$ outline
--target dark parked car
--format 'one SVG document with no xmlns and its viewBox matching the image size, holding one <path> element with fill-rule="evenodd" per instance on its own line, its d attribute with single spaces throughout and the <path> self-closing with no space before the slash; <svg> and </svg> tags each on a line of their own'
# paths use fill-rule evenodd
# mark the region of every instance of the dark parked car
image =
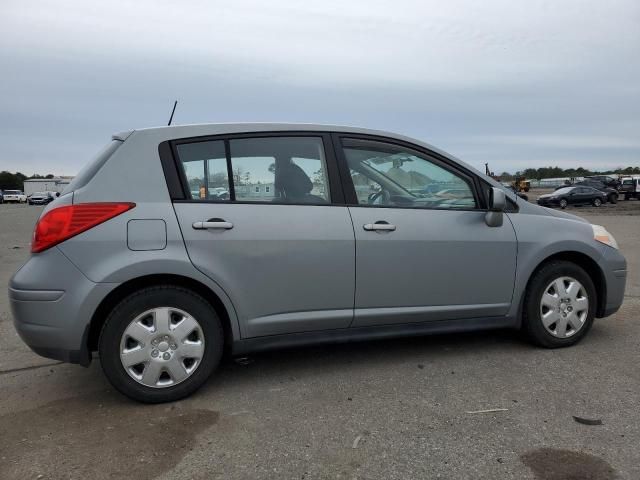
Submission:
<svg viewBox="0 0 640 480">
<path fill-rule="evenodd" d="M 537 203 L 542 206 L 558 206 L 563 209 L 570 205 L 582 205 L 589 204 L 598 207 L 605 203 L 607 198 L 607 194 L 591 187 L 585 186 L 572 186 L 568 187 L 563 187 L 550 194 L 543 195 L 539 197 Z"/>
<path fill-rule="evenodd" d="M 588 178 L 582 181 L 576 182 L 571 186 L 584 186 L 594 188 L 606 194 L 606 198 L 608 202 L 613 204 L 617 203 L 618 199 L 618 190 L 610 187 L 600 181 L 594 180 Z M 563 188 L 562 186 L 558 188 Z"/>
<path fill-rule="evenodd" d="M 599 182 L 610 188 L 613 188 L 617 190 L 620 188 L 621 184 L 620 180 L 608 175 L 594 175 L 585 177 L 585 181 L 594 181 Z"/>
</svg>

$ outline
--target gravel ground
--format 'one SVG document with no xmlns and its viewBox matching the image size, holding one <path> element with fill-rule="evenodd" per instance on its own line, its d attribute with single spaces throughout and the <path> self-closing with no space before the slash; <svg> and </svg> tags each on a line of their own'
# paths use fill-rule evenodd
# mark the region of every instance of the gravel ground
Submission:
<svg viewBox="0 0 640 480">
<path fill-rule="evenodd" d="M 241 364 L 228 359 L 200 393 L 175 404 L 148 406 L 134 404 L 113 391 L 103 377 L 98 360 L 89 368 L 55 363 L 32 354 L 20 341 L 12 326 L 6 293 L 0 297 L 0 479 L 42 478 L 231 479 L 271 478 L 404 479 L 411 478 L 500 479 L 640 479 L 640 401 L 640 275 L 640 201 L 621 202 L 617 206 L 567 209 L 607 228 L 615 235 L 630 267 L 625 303 L 618 314 L 597 322 L 585 341 L 570 349 L 546 350 L 531 347 L 512 331 L 438 336 L 285 351 L 256 355 Z M 5 288 L 10 276 L 28 256 L 30 233 L 41 208 L 21 205 L 0 205 L 0 285 Z M 573 416 L 602 420 L 602 425 L 577 424 Z M 468 413 L 489 409 L 502 409 L 491 413 Z"/>
</svg>

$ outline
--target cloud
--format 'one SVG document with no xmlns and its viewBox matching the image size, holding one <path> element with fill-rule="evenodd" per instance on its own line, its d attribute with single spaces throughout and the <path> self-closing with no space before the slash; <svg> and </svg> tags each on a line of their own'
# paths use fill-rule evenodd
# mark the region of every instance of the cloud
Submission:
<svg viewBox="0 0 640 480">
<path fill-rule="evenodd" d="M 478 167 L 489 158 L 494 169 L 515 170 L 520 163 L 595 162 L 603 169 L 623 163 L 640 164 L 640 147 L 637 140 L 640 114 L 640 51 L 640 3 L 630 0 L 607 2 L 568 0 L 560 3 L 548 1 L 411 1 L 297 2 L 291 1 L 177 2 L 144 0 L 134 1 L 85 2 L 78 0 L 25 2 L 14 0 L 1 3 L 0 60 L 3 67 L 3 88 L 0 92 L 0 169 L 73 174 L 114 131 L 165 123 L 174 97 L 180 99 L 175 121 L 182 123 L 221 121 L 299 121 L 350 124 L 386 129 L 415 136 L 452 151 Z"/>
</svg>

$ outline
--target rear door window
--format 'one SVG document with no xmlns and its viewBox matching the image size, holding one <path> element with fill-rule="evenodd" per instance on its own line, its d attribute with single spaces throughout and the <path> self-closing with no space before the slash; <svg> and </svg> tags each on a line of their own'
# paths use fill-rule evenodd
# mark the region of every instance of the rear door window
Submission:
<svg viewBox="0 0 640 480">
<path fill-rule="evenodd" d="M 330 204 L 329 181 L 322 137 L 284 136 L 240 138 L 234 139 L 177 143 L 176 150 L 184 179 L 183 183 L 187 200 L 282 203 L 293 204 Z"/>
<path fill-rule="evenodd" d="M 198 200 L 221 201 L 230 200 L 229 180 L 224 141 L 207 141 L 201 142 L 181 144 L 176 147 L 181 162 L 187 185 L 186 195 L 188 199 Z"/>
<path fill-rule="evenodd" d="M 275 202 L 280 203 L 330 203 L 328 179 L 322 139 L 311 137 L 270 137 L 262 138 L 233 139 L 229 141 L 235 200 L 240 201 Z"/>
</svg>

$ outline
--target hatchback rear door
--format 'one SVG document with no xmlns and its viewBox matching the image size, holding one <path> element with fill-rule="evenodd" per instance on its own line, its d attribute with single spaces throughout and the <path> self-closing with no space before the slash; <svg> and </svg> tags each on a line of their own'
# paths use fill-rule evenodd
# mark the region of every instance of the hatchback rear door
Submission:
<svg viewBox="0 0 640 480">
<path fill-rule="evenodd" d="M 310 132 L 241 135 L 176 141 L 171 145 L 182 179 L 183 199 L 174 200 L 174 206 L 191 261 L 201 271 L 220 285 L 234 303 L 243 338 L 349 327 L 353 317 L 355 278 L 355 244 L 353 228 L 337 176 L 337 168 L 328 135 Z"/>
</svg>

